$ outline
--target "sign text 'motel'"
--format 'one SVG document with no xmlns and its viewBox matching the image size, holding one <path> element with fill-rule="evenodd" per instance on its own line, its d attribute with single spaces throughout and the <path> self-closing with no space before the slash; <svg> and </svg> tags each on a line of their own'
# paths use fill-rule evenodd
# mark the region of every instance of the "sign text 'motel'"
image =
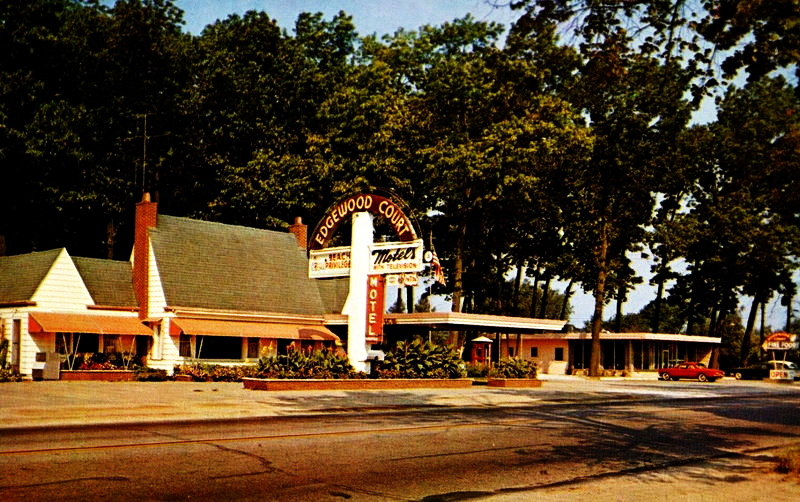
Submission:
<svg viewBox="0 0 800 502">
<path fill-rule="evenodd" d="M 368 300 L 367 307 L 367 326 L 366 341 L 370 343 L 381 343 L 383 339 L 383 323 L 384 325 L 383 313 L 385 284 L 383 275 L 368 275 L 368 281 L 367 296 Z"/>
<path fill-rule="evenodd" d="M 311 237 L 309 244 L 309 249 L 314 250 L 324 248 L 334 233 L 337 227 L 349 216 L 357 212 L 368 212 L 382 217 L 391 224 L 398 238 L 402 241 L 410 241 L 417 238 L 416 232 L 412 223 L 399 206 L 390 199 L 375 194 L 359 194 L 345 199 L 334 206 L 318 224 Z"/>
<path fill-rule="evenodd" d="M 384 243 L 375 243 L 370 246 L 370 253 L 369 274 L 407 274 L 421 271 L 423 267 L 423 242 L 420 238 L 410 242 Z M 309 255 L 309 278 L 324 278 L 348 276 L 350 272 L 350 247 L 336 247 L 319 250 L 310 250 Z"/>
</svg>

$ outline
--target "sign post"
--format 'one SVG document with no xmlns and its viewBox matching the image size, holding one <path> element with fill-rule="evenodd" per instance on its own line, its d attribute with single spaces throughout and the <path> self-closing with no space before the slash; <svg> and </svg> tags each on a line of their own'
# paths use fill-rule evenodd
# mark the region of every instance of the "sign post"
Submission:
<svg viewBox="0 0 800 502">
<path fill-rule="evenodd" d="M 797 336 L 783 332 L 776 332 L 766 338 L 762 346 L 765 351 L 772 351 L 773 355 L 772 359 L 777 361 L 774 352 L 779 351 L 783 352 L 784 362 L 787 351 L 797 349 L 800 345 L 797 340 Z M 779 368 L 773 362 L 773 367 L 770 371 L 770 380 L 783 381 L 793 381 L 795 376 L 794 371 L 789 370 L 784 367 Z"/>
<path fill-rule="evenodd" d="M 350 254 L 349 287 L 349 294 L 342 312 L 348 316 L 348 329 L 347 350 L 349 361 L 357 371 L 368 371 L 367 354 L 369 349 L 366 339 L 367 304 L 368 300 L 367 292 L 369 268 L 370 247 L 373 241 L 373 215 L 367 212 L 358 212 L 352 215 L 352 230 Z"/>
</svg>

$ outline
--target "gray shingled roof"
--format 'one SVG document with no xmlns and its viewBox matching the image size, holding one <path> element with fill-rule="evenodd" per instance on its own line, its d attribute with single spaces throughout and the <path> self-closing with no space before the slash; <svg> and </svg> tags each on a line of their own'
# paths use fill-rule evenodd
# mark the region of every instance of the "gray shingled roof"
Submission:
<svg viewBox="0 0 800 502">
<path fill-rule="evenodd" d="M 163 215 L 159 215 L 157 227 L 150 229 L 151 241 L 168 306 L 297 314 L 320 315 L 325 312 L 316 284 L 307 275 L 307 260 L 304 251 L 297 246 L 295 236 L 289 233 L 270 231 Z"/>
<path fill-rule="evenodd" d="M 78 257 L 72 258 L 93 300 L 96 305 L 123 307 L 134 307 L 138 305 L 134 292 L 132 282 L 132 268 L 130 262 Z"/>
<path fill-rule="evenodd" d="M 315 281 L 320 293 L 325 309 L 325 313 L 336 314 L 340 314 L 347 299 L 349 292 L 349 278 L 337 278 L 335 279 L 320 279 Z"/>
<path fill-rule="evenodd" d="M 11 256 L 0 256 L 0 303 L 6 303 L 30 300 L 57 258 L 63 249 L 64 248 Z"/>
</svg>

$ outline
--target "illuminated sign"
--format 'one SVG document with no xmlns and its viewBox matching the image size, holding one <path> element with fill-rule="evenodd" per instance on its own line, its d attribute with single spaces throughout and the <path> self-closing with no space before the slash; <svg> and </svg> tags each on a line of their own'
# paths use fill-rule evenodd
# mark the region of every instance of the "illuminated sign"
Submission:
<svg viewBox="0 0 800 502">
<path fill-rule="evenodd" d="M 793 381 L 795 377 L 795 372 L 791 370 L 781 369 L 771 369 L 769 378 L 773 380 L 788 380 Z"/>
<path fill-rule="evenodd" d="M 792 335 L 784 332 L 777 332 L 767 337 L 761 348 L 765 350 L 774 350 L 783 351 L 797 349 L 800 345 L 797 340 L 796 335 Z"/>
<path fill-rule="evenodd" d="M 313 251 L 309 252 L 309 278 L 328 278 L 349 276 L 350 270 L 351 254 L 349 245 L 346 247 L 339 247 Z"/>
<path fill-rule="evenodd" d="M 423 241 L 419 239 L 411 242 L 383 243 L 376 243 L 370 246 L 370 255 L 369 274 L 406 274 L 415 273 L 423 270 Z M 349 277 L 351 256 L 349 247 L 336 247 L 319 250 L 313 250 L 309 252 L 309 278 L 315 278 Z"/>
<path fill-rule="evenodd" d="M 384 307 L 385 283 L 382 275 L 368 275 L 367 300 L 367 322 L 366 343 L 381 343 L 383 339 L 383 320 Z"/>
<path fill-rule="evenodd" d="M 398 238 L 402 241 L 411 241 L 417 238 L 416 232 L 411 221 L 397 204 L 389 199 L 378 195 L 368 194 L 360 194 L 346 198 L 338 203 L 322 218 L 312 234 L 309 244 L 309 249 L 314 250 L 321 249 L 325 247 L 341 223 L 355 212 L 368 212 L 384 218 L 393 228 Z"/>
<path fill-rule="evenodd" d="M 423 261 L 423 241 L 420 239 L 407 243 L 375 243 L 370 248 L 371 261 L 370 264 L 370 274 L 389 274 L 410 273 L 422 271 L 424 266 Z"/>
</svg>

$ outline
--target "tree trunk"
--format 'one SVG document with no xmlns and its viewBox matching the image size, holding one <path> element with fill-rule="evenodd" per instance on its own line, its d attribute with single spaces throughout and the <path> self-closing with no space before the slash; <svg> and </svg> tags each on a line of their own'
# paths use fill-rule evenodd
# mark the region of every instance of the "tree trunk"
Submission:
<svg viewBox="0 0 800 502">
<path fill-rule="evenodd" d="M 539 270 L 538 265 L 532 279 L 532 288 L 531 299 L 530 312 L 529 317 L 536 318 L 538 301 L 537 291 L 539 279 Z"/>
<path fill-rule="evenodd" d="M 570 299 L 572 295 L 572 288 L 574 284 L 574 279 L 570 279 L 566 289 L 565 288 L 564 296 L 560 313 L 559 319 L 566 321 L 567 311 L 569 304 Z"/>
<path fill-rule="evenodd" d="M 550 292 L 550 284 L 552 276 L 550 272 L 546 272 L 544 285 L 542 291 L 542 299 L 539 312 L 540 313 L 539 317 L 542 319 L 547 319 L 547 310 L 549 302 Z"/>
<path fill-rule="evenodd" d="M 753 299 L 746 326 L 745 331 L 742 338 L 740 350 L 740 362 L 745 364 L 750 354 L 752 342 L 752 336 L 759 307 L 762 302 L 761 298 L 762 294 L 756 294 Z"/>
<path fill-rule="evenodd" d="M 690 336 L 694 334 L 695 314 L 695 299 L 694 297 L 696 289 L 696 286 L 693 286 L 692 292 L 691 292 L 689 300 L 689 304 L 687 310 L 687 325 L 686 334 Z"/>
<path fill-rule="evenodd" d="M 106 255 L 107 259 L 113 259 L 114 257 L 115 240 L 116 234 L 116 227 L 113 220 L 110 220 L 107 225 Z"/>
<path fill-rule="evenodd" d="M 760 354 L 764 352 L 762 347 L 764 343 L 765 339 L 765 335 L 766 325 L 765 321 L 766 313 L 766 305 L 767 301 L 766 300 L 761 303 L 761 307 L 760 329 L 759 344 L 759 348 Z"/>
<path fill-rule="evenodd" d="M 507 304 L 504 300 L 505 295 L 503 293 L 505 283 L 505 279 L 504 275 L 502 271 L 502 267 L 498 265 L 497 270 L 495 282 L 496 282 L 496 289 L 495 300 L 494 302 L 497 315 L 507 315 L 507 309 L 506 311 Z"/>
<path fill-rule="evenodd" d="M 605 290 L 607 274 L 608 238 L 608 221 L 603 221 L 600 228 L 599 247 L 596 252 L 597 270 L 597 278 L 594 293 L 595 304 L 592 319 L 592 339 L 590 357 L 590 376 L 596 377 L 600 376 L 601 356 L 601 342 L 600 337 L 603 312 L 605 297 Z"/>
<path fill-rule="evenodd" d="M 651 321 L 651 333 L 660 333 L 661 308 L 663 300 L 664 288 L 664 279 L 661 277 L 659 277 L 657 289 L 657 293 L 656 297 L 654 301 L 654 310 L 653 317 Z"/>
<path fill-rule="evenodd" d="M 451 311 L 455 313 L 461 312 L 461 306 L 463 291 L 463 261 L 464 245 L 466 238 L 466 223 L 462 223 L 459 228 L 456 238 L 453 277 L 453 291 L 452 296 Z M 459 331 L 450 331 L 448 343 L 460 347 Z"/>
<path fill-rule="evenodd" d="M 785 296 L 787 312 L 786 317 L 785 332 L 789 333 L 791 329 L 792 319 L 793 300 L 793 296 L 790 292 Z"/>
<path fill-rule="evenodd" d="M 718 321 L 719 317 L 719 313 L 718 306 L 714 306 L 711 311 L 709 318 L 709 322 L 707 336 L 711 337 L 715 336 Z"/>
<path fill-rule="evenodd" d="M 621 284 L 618 288 L 616 302 L 615 325 L 615 333 L 622 333 L 622 327 L 623 307 L 625 300 L 627 292 L 625 285 Z"/>
<path fill-rule="evenodd" d="M 520 291 L 522 283 L 522 279 L 524 274 L 525 265 L 523 260 L 519 260 L 516 267 L 517 269 L 516 275 L 514 283 L 514 289 L 512 295 L 513 309 L 514 315 L 518 316 L 522 315 L 522 310 L 520 306 Z"/>
</svg>

